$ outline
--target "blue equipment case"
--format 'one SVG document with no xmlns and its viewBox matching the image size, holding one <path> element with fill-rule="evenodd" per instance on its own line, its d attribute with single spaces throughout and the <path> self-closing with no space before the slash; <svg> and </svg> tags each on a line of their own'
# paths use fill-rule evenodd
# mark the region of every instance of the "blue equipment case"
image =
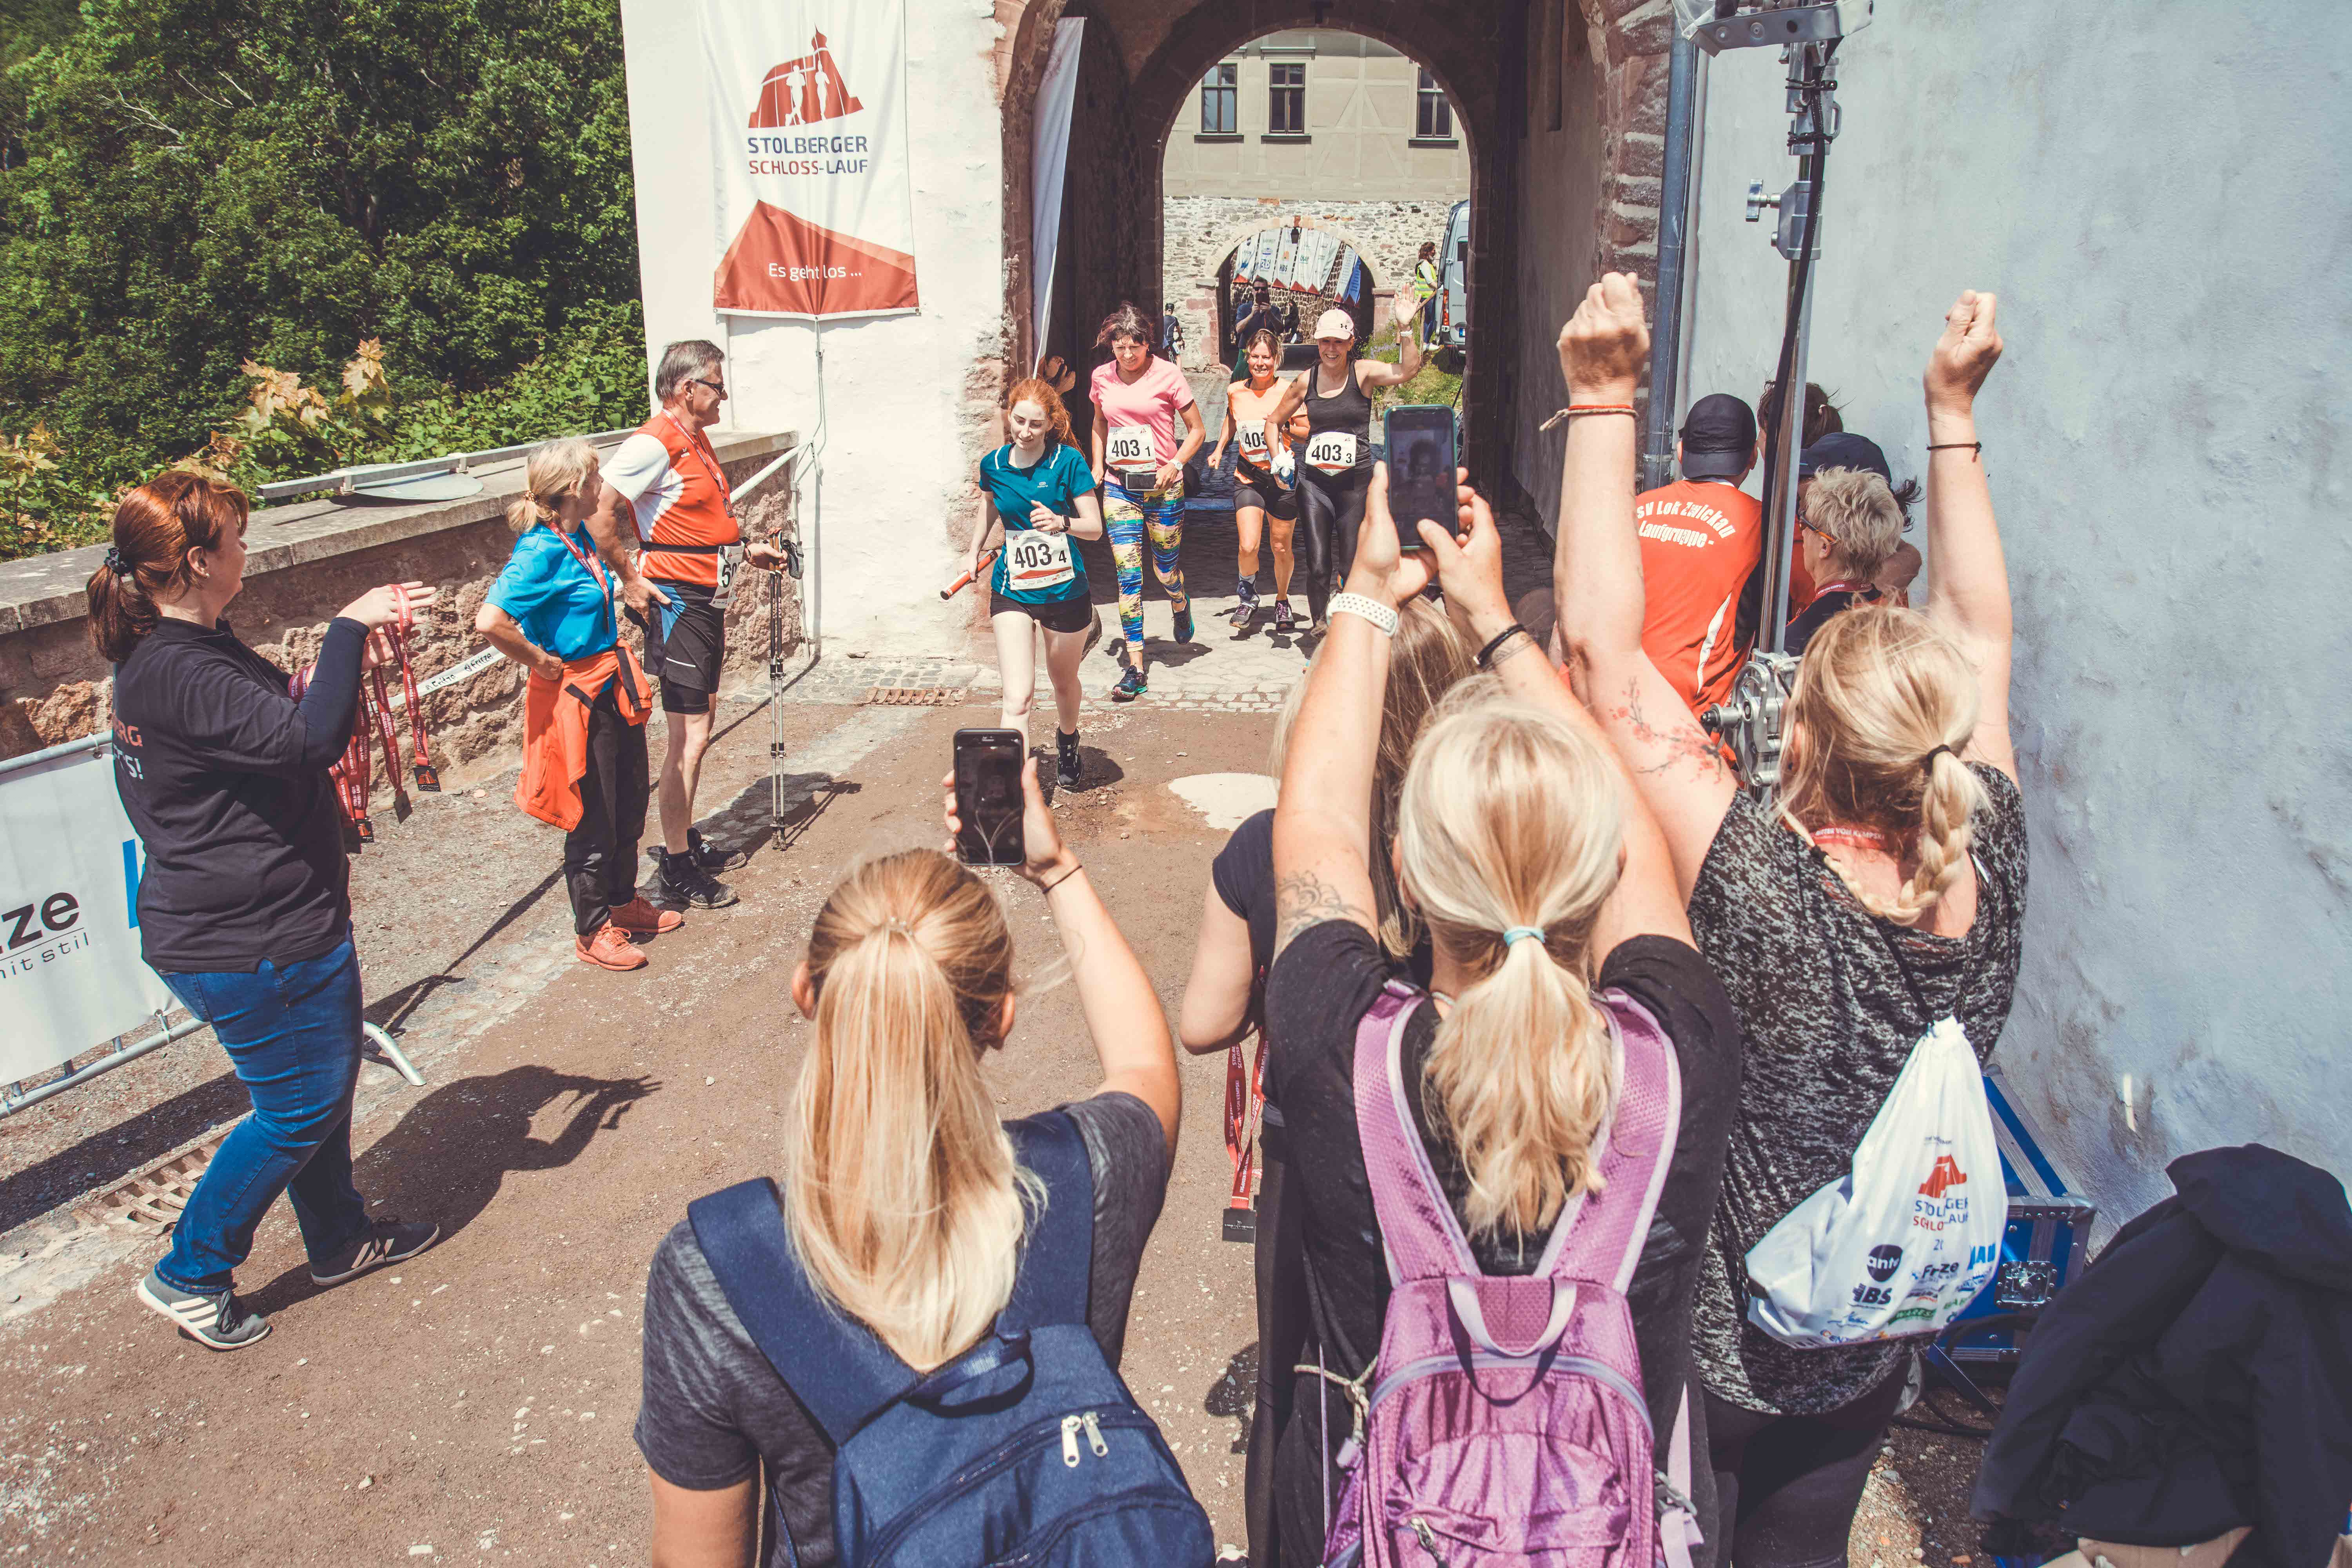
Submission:
<svg viewBox="0 0 2352 1568">
<path fill-rule="evenodd" d="M 1964 1327 L 1969 1321 L 2037 1310 L 2084 1268 L 2095 1208 L 2044 1150 L 1995 1065 L 1985 1069 L 1984 1081 L 2000 1157 L 2009 1207 L 2000 1260 L 1993 1280 L 1956 1319 L 1929 1356 L 1948 1354 L 1953 1362 L 2013 1365 L 2021 1355 L 2012 1331 L 2004 1325 L 1971 1334 Z"/>
</svg>

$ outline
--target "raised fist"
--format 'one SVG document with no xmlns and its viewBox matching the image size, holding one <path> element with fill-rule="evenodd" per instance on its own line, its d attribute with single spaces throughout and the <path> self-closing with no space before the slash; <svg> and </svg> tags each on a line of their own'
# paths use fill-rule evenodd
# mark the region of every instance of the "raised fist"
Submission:
<svg viewBox="0 0 2352 1568">
<path fill-rule="evenodd" d="M 1570 320 L 1561 330 L 1558 343 L 1560 364 L 1572 401 L 1631 402 L 1647 364 L 1649 339 L 1639 286 L 1632 275 L 1611 272 L 1593 283 Z"/>
<path fill-rule="evenodd" d="M 1997 297 L 1993 293 L 1965 289 L 1945 317 L 1945 328 L 1933 351 L 1923 379 L 1927 401 L 1930 408 L 1967 412 L 2002 351 L 2003 344 L 1996 325 Z"/>
</svg>

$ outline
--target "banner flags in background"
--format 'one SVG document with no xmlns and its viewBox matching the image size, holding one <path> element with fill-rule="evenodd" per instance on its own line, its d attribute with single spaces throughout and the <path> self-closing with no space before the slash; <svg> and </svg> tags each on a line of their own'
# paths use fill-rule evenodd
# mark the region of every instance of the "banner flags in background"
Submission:
<svg viewBox="0 0 2352 1568">
<path fill-rule="evenodd" d="M 698 0 L 714 155 L 719 259 L 714 279 L 714 305 L 722 313 L 811 318 L 875 315 L 919 310 L 905 110 L 904 0 Z"/>
<path fill-rule="evenodd" d="M 1286 226 L 1276 231 L 1277 237 L 1272 280 L 1276 287 L 1289 288 L 1293 285 L 1298 249 L 1298 243 L 1293 237 L 1294 231 Z"/>
<path fill-rule="evenodd" d="M 0 1084 L 38 1076 L 142 1025 L 175 1001 L 161 979 L 142 961 L 136 923 L 135 891 L 142 863 L 140 846 L 119 801 L 111 744 L 97 742 L 0 773 Z"/>
<path fill-rule="evenodd" d="M 1279 230 L 1269 229 L 1261 231 L 1256 237 L 1255 259 L 1252 276 L 1255 280 L 1270 282 L 1278 239 Z"/>
<path fill-rule="evenodd" d="M 1039 83 L 1034 102 L 1032 184 L 1033 198 L 1032 232 L 1033 354 L 1044 356 L 1056 265 L 1069 136 L 1085 22 L 1079 18 L 1059 19 L 1048 60 Z"/>
</svg>

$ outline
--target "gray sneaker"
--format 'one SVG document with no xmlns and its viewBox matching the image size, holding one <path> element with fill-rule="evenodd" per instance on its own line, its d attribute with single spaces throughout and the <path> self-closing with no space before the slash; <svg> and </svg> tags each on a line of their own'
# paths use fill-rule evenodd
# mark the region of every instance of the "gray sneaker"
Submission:
<svg viewBox="0 0 2352 1568">
<path fill-rule="evenodd" d="M 375 1268 L 407 1259 L 432 1247 L 439 1238 L 438 1225 L 427 1223 L 405 1224 L 389 1218 L 373 1222 L 369 1231 L 332 1258 L 312 1262 L 310 1279 L 320 1287 L 337 1284 Z"/>
<path fill-rule="evenodd" d="M 244 1310 L 228 1289 L 212 1292 L 192 1292 L 172 1286 L 152 1269 L 136 1289 L 141 1302 L 170 1320 L 189 1337 L 215 1351 L 234 1351 L 252 1345 L 268 1334 L 271 1326 L 264 1316 Z"/>
</svg>

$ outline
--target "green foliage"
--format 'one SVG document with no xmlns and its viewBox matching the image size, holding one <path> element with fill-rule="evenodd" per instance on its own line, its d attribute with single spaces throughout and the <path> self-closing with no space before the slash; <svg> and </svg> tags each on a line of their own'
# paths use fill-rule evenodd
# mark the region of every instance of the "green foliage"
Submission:
<svg viewBox="0 0 2352 1568">
<path fill-rule="evenodd" d="M 0 34 L 0 437 L 23 442 L 38 425 L 53 434 L 52 468 L 20 475 L 0 447 L 0 488 L 26 521 L 0 554 L 59 546 L 112 494 L 230 429 L 246 443 L 232 467 L 241 479 L 345 461 L 508 443 L 558 430 L 621 425 L 644 416 L 635 226 L 618 17 L 611 0 L 83 0 L 77 26 L 50 0 L 7 0 Z M 380 342 L 383 378 L 364 400 L 296 395 L 302 384 L 332 385 L 357 344 Z M 287 402 L 255 424 L 250 365 L 270 368 Z"/>
<path fill-rule="evenodd" d="M 1447 405 L 1458 407 L 1462 377 L 1441 370 L 1436 353 L 1426 356 L 1423 368 L 1412 379 L 1397 387 L 1378 389 L 1373 397 L 1375 420 L 1383 416 L 1390 406 L 1410 405 Z M 1394 322 L 1384 321 L 1376 331 L 1368 353 L 1373 357 L 1393 362 L 1397 357 Z"/>
</svg>

